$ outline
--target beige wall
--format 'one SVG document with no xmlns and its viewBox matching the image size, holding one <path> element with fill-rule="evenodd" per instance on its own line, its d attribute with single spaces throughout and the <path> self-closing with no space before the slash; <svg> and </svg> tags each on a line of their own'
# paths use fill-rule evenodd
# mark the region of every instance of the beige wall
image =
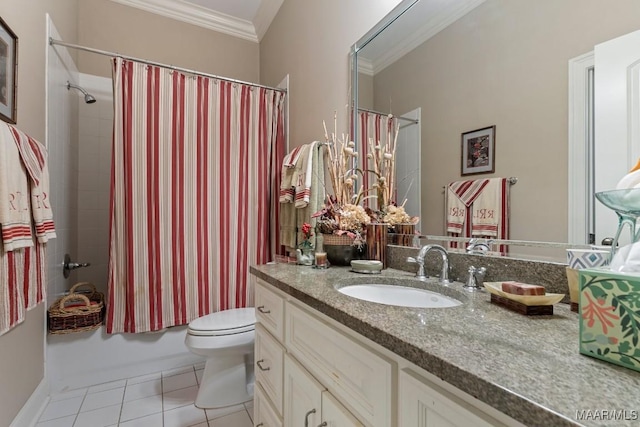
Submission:
<svg viewBox="0 0 640 427">
<path fill-rule="evenodd" d="M 316 1 L 312 0 L 285 0 L 272 24 L 260 44 L 260 60 L 261 82 L 268 85 L 277 85 L 286 75 L 290 74 L 290 118 L 289 131 L 291 147 L 321 139 L 324 135 L 322 120 L 326 121 L 330 132 L 333 127 L 334 110 L 338 112 L 338 133 L 348 132 L 348 104 L 350 97 L 349 59 L 350 47 L 397 4 L 397 0 L 376 1 L 360 0 L 343 1 L 337 0 Z"/>
<path fill-rule="evenodd" d="M 18 89 L 17 93 L 18 119 L 17 125 L 23 130 L 41 141 L 45 141 L 45 85 L 46 13 L 50 13 L 58 29 L 67 40 L 75 41 L 76 33 L 76 14 L 77 0 L 30 0 L 26 6 L 24 0 L 1 0 L 0 5 L 0 15 L 17 35 L 19 39 L 18 60 Z M 0 338 L 0 427 L 8 426 L 44 377 L 44 323 L 45 303 L 27 313 L 26 321 Z"/>
<path fill-rule="evenodd" d="M 512 188 L 511 237 L 515 239 L 567 242 L 568 60 L 591 50 L 595 44 L 640 28 L 640 6 L 637 1 L 565 0 L 561 1 L 487 0 L 488 1 L 387 69 L 377 75 L 374 82 L 376 109 L 383 111 L 391 98 L 396 113 L 422 107 L 422 213 L 428 213 L 422 221 L 422 233 L 439 234 L 443 233 L 443 185 L 460 179 L 461 133 L 496 124 L 496 175 L 476 175 L 470 178 L 497 176 L 516 176 L 519 182 Z M 399 69 L 416 71 L 400 74 Z"/>
<path fill-rule="evenodd" d="M 259 44 L 253 42 L 167 18 L 113 2 L 109 0 L 81 0 L 79 4 L 78 40 L 81 45 L 213 74 L 250 82 L 259 82 Z M 78 63 L 79 72 L 111 78 L 111 69 L 108 57 L 89 53 L 80 53 Z"/>
</svg>

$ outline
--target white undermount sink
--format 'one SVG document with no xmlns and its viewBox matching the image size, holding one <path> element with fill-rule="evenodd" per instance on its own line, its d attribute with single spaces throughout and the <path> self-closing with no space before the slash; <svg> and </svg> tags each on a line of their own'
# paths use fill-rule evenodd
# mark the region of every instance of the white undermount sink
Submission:
<svg viewBox="0 0 640 427">
<path fill-rule="evenodd" d="M 459 306 L 461 302 L 457 300 L 432 291 L 416 288 L 396 285 L 376 284 L 355 284 L 338 288 L 338 291 L 346 295 L 363 300 L 382 304 L 407 307 L 422 308 L 443 308 Z"/>
</svg>

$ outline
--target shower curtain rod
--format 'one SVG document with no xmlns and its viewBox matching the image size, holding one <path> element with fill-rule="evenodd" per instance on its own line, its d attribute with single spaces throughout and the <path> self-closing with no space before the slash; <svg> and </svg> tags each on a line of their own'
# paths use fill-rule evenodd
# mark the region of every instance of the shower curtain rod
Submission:
<svg viewBox="0 0 640 427">
<path fill-rule="evenodd" d="M 373 110 L 362 108 L 358 108 L 358 111 L 370 113 L 387 116 L 390 113 L 384 113 Z M 400 120 L 403 120 L 411 122 L 413 124 L 418 124 L 420 120 L 407 118 L 400 116 L 395 117 Z"/>
<path fill-rule="evenodd" d="M 202 76 L 255 87 L 263 88 L 286 93 L 288 90 L 281 88 L 276 88 L 229 78 L 201 72 L 189 69 L 174 66 L 134 57 L 112 52 L 101 50 L 73 44 L 54 39 L 50 37 L 49 42 L 50 45 L 58 45 L 70 48 L 97 54 L 114 57 L 119 57 L 128 60 L 136 61 L 142 63 L 182 72 L 189 74 Z"/>
</svg>

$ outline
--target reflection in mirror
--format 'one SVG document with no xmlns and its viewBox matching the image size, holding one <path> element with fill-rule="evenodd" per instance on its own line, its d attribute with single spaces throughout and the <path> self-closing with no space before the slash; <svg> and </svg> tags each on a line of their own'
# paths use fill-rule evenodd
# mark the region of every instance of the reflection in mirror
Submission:
<svg viewBox="0 0 640 427">
<path fill-rule="evenodd" d="M 568 117 L 569 61 L 594 50 L 594 46 L 640 28 L 640 4 L 632 0 L 605 2 L 598 0 L 543 0 L 534 2 L 521 0 L 421 0 L 404 2 L 354 46 L 352 58 L 354 98 L 353 107 L 399 116 L 418 110 L 420 171 L 420 230 L 423 235 L 444 235 L 445 217 L 443 185 L 464 179 L 499 177 L 518 177 L 518 184 L 511 190 L 510 238 L 520 241 L 553 242 L 548 248 L 522 246 L 509 254 L 544 258 L 557 255 L 560 262 L 566 260 L 565 251 L 552 248 L 568 242 L 569 210 L 568 136 L 570 123 Z M 495 125 L 495 173 L 462 177 L 460 173 L 462 133 Z M 583 237 L 571 243 L 587 244 L 586 230 Z M 585 163 L 577 166 L 586 171 L 590 166 Z M 619 170 L 618 175 L 623 176 L 627 170 Z M 596 140 L 596 146 L 607 142 Z M 354 110 L 354 122 L 359 118 Z"/>
</svg>

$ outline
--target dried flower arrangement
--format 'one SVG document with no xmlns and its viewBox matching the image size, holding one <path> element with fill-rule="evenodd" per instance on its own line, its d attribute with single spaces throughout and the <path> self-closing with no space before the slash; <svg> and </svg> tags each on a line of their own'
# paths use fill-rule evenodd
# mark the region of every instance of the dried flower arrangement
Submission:
<svg viewBox="0 0 640 427">
<path fill-rule="evenodd" d="M 348 134 L 337 135 L 337 115 L 334 114 L 334 131 L 329 135 L 324 120 L 325 141 L 328 147 L 328 161 L 327 165 L 334 196 L 327 195 L 325 207 L 312 216 L 317 217 L 317 232 L 325 234 L 346 235 L 353 239 L 353 244 L 359 246 L 363 244 L 366 225 L 374 221 L 387 223 L 392 226 L 399 224 L 416 224 L 420 218 L 409 216 L 404 209 L 404 203 L 398 207 L 392 200 L 395 181 L 395 160 L 398 131 L 397 129 L 393 139 L 389 133 L 386 143 L 381 144 L 369 139 L 370 154 L 368 154 L 370 169 L 361 170 L 356 167 L 358 154 L 354 142 L 349 140 Z M 358 173 L 362 174 L 372 172 L 376 178 L 372 188 L 366 189 L 362 185 L 356 190 L 355 186 L 358 181 Z M 377 212 L 361 206 L 361 202 L 368 198 L 377 198 Z"/>
<path fill-rule="evenodd" d="M 325 121 L 323 123 L 328 154 L 328 161 L 327 166 L 332 187 L 334 192 L 334 196 L 327 195 L 325 207 L 313 216 L 318 218 L 317 223 L 317 231 L 324 234 L 346 235 L 351 238 L 354 246 L 362 246 L 364 242 L 364 233 L 366 225 L 372 220 L 363 207 L 359 204 L 363 195 L 363 186 L 356 193 L 354 185 L 357 181 L 357 170 L 355 165 L 358 154 L 355 149 L 355 143 L 349 140 L 348 135 L 337 136 L 337 115 L 334 113 L 334 131 L 329 137 Z"/>
</svg>

